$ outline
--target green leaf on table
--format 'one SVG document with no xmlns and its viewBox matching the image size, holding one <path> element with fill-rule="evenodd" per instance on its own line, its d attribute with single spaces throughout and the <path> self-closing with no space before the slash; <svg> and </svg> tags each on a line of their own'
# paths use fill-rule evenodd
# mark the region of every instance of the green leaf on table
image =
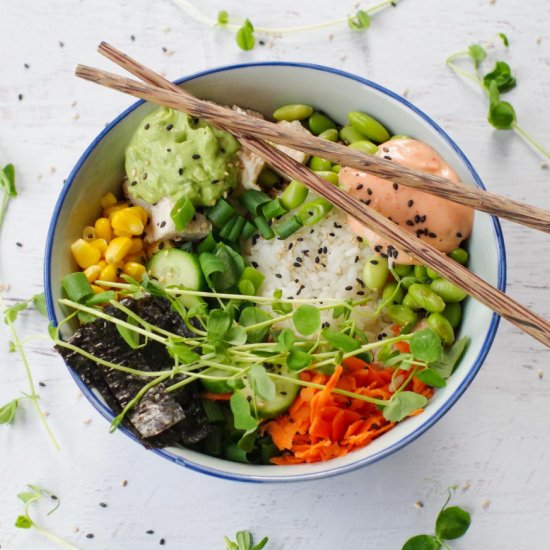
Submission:
<svg viewBox="0 0 550 550">
<path fill-rule="evenodd" d="M 4 323 L 8 325 L 14 323 L 18 316 L 20 312 L 25 311 L 28 307 L 28 302 L 24 301 L 25 302 L 19 302 L 9 307 L 4 310 Z"/>
<path fill-rule="evenodd" d="M 254 429 L 258 424 L 258 420 L 253 417 L 251 413 L 249 401 L 243 393 L 237 392 L 231 396 L 230 405 L 234 418 L 235 429 L 248 431 Z"/>
<path fill-rule="evenodd" d="M 243 50 L 248 51 L 253 49 L 255 45 L 254 28 L 252 24 L 249 19 L 246 19 L 242 26 L 238 29 L 236 36 L 236 42 L 239 47 Z"/>
<path fill-rule="evenodd" d="M 455 539 L 463 536 L 467 531 L 471 523 L 471 517 L 468 512 L 457 506 L 445 508 L 439 513 L 436 522 L 436 535 L 442 539 L 449 540 Z"/>
<path fill-rule="evenodd" d="M 268 375 L 266 370 L 262 365 L 256 364 L 251 367 L 248 374 L 255 391 L 259 397 L 267 401 L 273 400 L 276 395 L 275 384 Z"/>
<path fill-rule="evenodd" d="M 226 25 L 228 22 L 229 16 L 227 10 L 220 10 L 217 15 L 217 23 L 220 25 Z"/>
<path fill-rule="evenodd" d="M 503 33 L 498 33 L 498 35 L 501 39 L 505 47 L 508 47 L 509 45 L 509 40 L 507 36 Z"/>
<path fill-rule="evenodd" d="M 236 541 L 239 546 L 240 549 L 245 550 L 249 550 L 252 543 L 252 537 L 249 531 L 239 531 L 236 535 Z"/>
<path fill-rule="evenodd" d="M 31 299 L 34 307 L 37 311 L 46 317 L 47 317 L 47 313 L 46 306 L 45 296 L 44 292 L 36 294 Z"/>
<path fill-rule="evenodd" d="M 17 196 L 17 191 L 15 185 L 15 170 L 13 164 L 8 164 L 0 170 L 0 186 L 8 196 L 13 197 Z"/>
<path fill-rule="evenodd" d="M 304 336 L 310 336 L 319 330 L 321 323 L 321 318 L 319 309 L 317 307 L 310 305 L 301 305 L 293 312 L 293 322 L 297 331 Z"/>
<path fill-rule="evenodd" d="M 487 90 L 489 90 L 491 83 L 495 83 L 500 93 L 508 92 L 516 86 L 517 82 L 516 78 L 512 74 L 510 66 L 505 61 L 497 61 L 493 70 L 485 75 L 483 78 L 484 85 Z"/>
<path fill-rule="evenodd" d="M 422 408 L 427 404 L 427 399 L 425 396 L 409 391 L 403 391 L 394 395 L 386 406 L 384 406 L 383 413 L 384 418 L 391 422 L 397 422 L 402 420 L 418 409 Z"/>
<path fill-rule="evenodd" d="M 370 15 L 364 10 L 359 10 L 352 16 L 348 16 L 348 26 L 353 30 L 357 30 L 359 31 L 368 29 L 370 27 L 371 19 Z"/>
<path fill-rule="evenodd" d="M 16 398 L 11 401 L 0 407 L 0 424 L 10 424 L 13 422 L 18 406 L 20 398 Z"/>
<path fill-rule="evenodd" d="M 33 525 L 33 521 L 27 516 L 23 515 L 19 515 L 16 519 L 15 523 L 15 527 L 23 529 L 28 529 L 32 527 Z"/>
<path fill-rule="evenodd" d="M 512 105 L 507 102 L 499 101 L 490 105 L 487 119 L 492 126 L 500 130 L 509 130 L 513 128 L 513 125 L 516 120 L 516 114 Z"/>
<path fill-rule="evenodd" d="M 474 63 L 476 69 L 479 68 L 480 64 L 484 61 L 487 56 L 487 54 L 484 48 L 477 44 L 473 44 L 468 47 L 468 52 L 470 56 Z"/>
<path fill-rule="evenodd" d="M 429 386 L 438 388 L 446 386 L 446 382 L 444 378 L 435 370 L 431 368 L 427 368 L 420 371 L 415 374 L 416 378 L 425 384 Z"/>
<path fill-rule="evenodd" d="M 442 547 L 437 538 L 432 535 L 422 534 L 413 537 L 406 541 L 401 550 L 438 550 Z"/>
<path fill-rule="evenodd" d="M 428 328 L 414 333 L 410 341 L 410 351 L 415 359 L 428 362 L 436 361 L 442 356 L 443 348 L 440 339 L 434 331 Z"/>
</svg>

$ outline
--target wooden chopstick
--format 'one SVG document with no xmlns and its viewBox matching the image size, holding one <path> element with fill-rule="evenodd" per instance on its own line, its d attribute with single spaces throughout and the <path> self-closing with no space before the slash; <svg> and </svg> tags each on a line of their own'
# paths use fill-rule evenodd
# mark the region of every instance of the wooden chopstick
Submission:
<svg viewBox="0 0 550 550">
<path fill-rule="evenodd" d="M 412 187 L 499 217 L 504 218 L 550 234 L 550 212 L 541 208 L 510 199 L 461 182 L 455 182 L 442 177 L 410 169 L 379 157 L 354 150 L 345 146 L 302 133 L 293 131 L 271 122 L 233 111 L 225 107 L 201 100 L 189 95 L 183 96 L 178 93 L 179 88 L 164 88 L 162 93 L 149 85 L 118 77 L 113 81 L 113 75 L 103 72 L 99 83 L 147 100 L 156 101 L 168 106 L 184 110 L 191 115 L 201 117 L 217 125 L 222 125 L 226 128 L 273 142 L 282 144 L 338 163 L 344 166 L 349 166 L 406 186 Z M 102 43 L 99 47 L 99 51 L 117 63 L 128 63 L 129 58 L 108 44 Z M 98 73 L 87 71 L 86 67 L 79 66 L 76 73 L 83 78 L 94 80 Z M 141 79 L 141 74 L 135 73 Z"/>
<path fill-rule="evenodd" d="M 238 138 L 243 145 L 292 177 L 302 182 L 345 212 L 372 229 L 464 290 L 494 311 L 550 348 L 550 323 L 543 318 L 517 302 L 413 234 L 404 230 L 374 210 L 367 207 L 346 192 L 328 183 L 306 167 L 251 133 L 236 131 Z M 187 105 L 200 101 L 151 70 L 111 47 L 102 43 L 100 49 L 102 53 L 133 74 L 152 84 L 146 88 L 140 83 L 92 68 L 78 66 L 76 72 L 78 76 L 133 95 L 144 94 L 154 102 L 188 112 Z M 225 128 L 224 122 L 216 119 L 216 125 Z M 235 125 L 230 128 L 234 132 Z M 180 102 L 180 97 L 186 99 Z M 192 113 L 195 117 L 196 109 Z"/>
</svg>

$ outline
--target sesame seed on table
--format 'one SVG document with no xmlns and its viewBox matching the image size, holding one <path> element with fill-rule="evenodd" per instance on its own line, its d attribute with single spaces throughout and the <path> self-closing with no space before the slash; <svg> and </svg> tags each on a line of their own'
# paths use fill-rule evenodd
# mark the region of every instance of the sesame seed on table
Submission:
<svg viewBox="0 0 550 550">
<path fill-rule="evenodd" d="M 54 452 L 28 403 L 21 402 L 24 413 L 12 427 L 0 426 L 0 548 L 14 550 L 58 548 L 34 531 L 12 527 L 23 506 L 16 496 L 31 482 L 54 491 L 62 505 L 53 515 L 35 516 L 52 531 L 85 550 L 130 550 L 160 547 L 211 550 L 224 547 L 223 537 L 244 528 L 271 539 L 265 550 L 356 548 L 398 549 L 410 535 L 429 531 L 444 499 L 442 489 L 457 484 L 452 502 L 471 511 L 473 526 L 456 548 L 540 548 L 550 537 L 550 475 L 547 466 L 550 366 L 550 352 L 503 321 L 482 370 L 452 410 L 418 440 L 378 463 L 339 477 L 301 484 L 264 485 L 242 484 L 210 478 L 170 463 L 141 448 L 121 433 L 108 434 L 108 424 L 81 395 L 61 360 L 44 340 L 29 341 L 27 349 L 42 404 L 62 449 Z M 447 0 L 443 11 L 439 0 L 402 0 L 397 7 L 373 17 L 369 31 L 353 34 L 345 25 L 308 33 L 263 39 L 251 53 L 237 49 L 232 32 L 210 28 L 189 18 L 174 0 L 53 0 L 4 2 L 0 29 L 0 139 L 0 162 L 15 164 L 19 194 L 10 204 L 0 238 L 0 287 L 8 306 L 41 291 L 44 243 L 51 213 L 65 178 L 94 137 L 132 101 L 128 97 L 90 85 L 72 76 L 77 61 L 108 67 L 94 51 L 103 38 L 171 78 L 219 65 L 255 61 L 304 61 L 332 66 L 371 79 L 406 97 L 441 125 L 464 151 L 491 191 L 550 209 L 550 173 L 524 144 L 509 132 L 496 132 L 486 121 L 486 100 L 444 67 L 446 56 L 502 31 L 510 38 L 510 50 L 502 54 L 517 72 L 518 85 L 511 98 L 522 124 L 549 148 L 550 62 L 550 3 L 546 0 L 532 0 L 528 6 L 508 0 Z M 503 221 L 508 261 L 508 292 L 519 301 L 550 318 L 550 261 L 547 236 Z M 354 5 L 317 0 L 242 3 L 192 0 L 213 15 L 225 8 L 231 17 L 249 17 L 255 26 L 305 24 L 350 14 Z M 6 328 L 0 324 L 0 406 L 28 389 L 23 369 L 17 357 L 8 351 Z M 301 297 L 309 291 L 299 282 L 307 262 L 322 270 L 330 254 L 330 242 L 310 250 L 298 240 L 293 251 L 298 280 L 294 294 Z M 46 320 L 32 312 L 25 312 L 17 323 L 22 337 L 46 333 Z M 412 210 L 406 223 L 431 238 L 429 213 Z M 364 284 L 359 278 L 352 288 L 360 297 Z M 394 251 L 379 249 L 384 258 Z M 361 8 L 378 3 L 364 1 Z"/>
</svg>

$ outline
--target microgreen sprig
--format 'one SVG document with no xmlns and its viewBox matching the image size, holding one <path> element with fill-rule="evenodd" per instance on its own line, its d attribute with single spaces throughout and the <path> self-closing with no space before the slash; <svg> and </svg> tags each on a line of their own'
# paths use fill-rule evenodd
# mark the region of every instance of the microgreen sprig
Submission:
<svg viewBox="0 0 550 550">
<path fill-rule="evenodd" d="M 264 537 L 261 541 L 254 545 L 253 544 L 253 539 L 252 534 L 248 531 L 243 530 L 236 533 L 236 541 L 231 541 L 226 535 L 224 539 L 226 546 L 226 550 L 262 550 L 268 542 L 268 537 Z"/>
<path fill-rule="evenodd" d="M 487 50 L 479 44 L 471 44 L 467 50 L 458 52 L 448 57 L 446 61 L 447 66 L 455 73 L 469 80 L 479 86 L 488 99 L 489 103 L 487 120 L 495 128 L 499 130 L 512 130 L 541 156 L 544 160 L 550 160 L 550 150 L 546 149 L 518 124 L 516 112 L 512 104 L 501 99 L 501 95 L 507 93 L 515 87 L 517 82 L 508 63 L 498 60 L 491 71 L 482 74 L 481 69 L 488 58 Z M 469 60 L 474 70 L 470 71 L 464 69 L 457 61 Z M 499 33 L 499 37 L 506 48 L 510 45 L 508 39 L 503 33 Z"/>
<path fill-rule="evenodd" d="M 76 546 L 38 524 L 30 516 L 30 506 L 46 497 L 55 503 L 53 508 L 46 514 L 49 515 L 56 511 L 60 504 L 59 498 L 53 493 L 48 490 L 32 484 L 28 484 L 29 491 L 20 492 L 17 496 L 24 503 L 23 513 L 16 518 L 15 527 L 23 529 L 34 529 L 44 537 L 64 548 L 71 550 L 80 550 Z"/>
<path fill-rule="evenodd" d="M 2 191 L 2 199 L 0 205 L 0 228 L 1 228 L 10 199 L 18 195 L 15 185 L 15 170 L 13 164 L 9 164 L 0 169 L 0 188 Z"/>
<path fill-rule="evenodd" d="M 400 0 L 385 0 L 366 9 L 361 9 L 352 15 L 314 24 L 284 27 L 266 27 L 254 26 L 248 18 L 242 20 L 230 17 L 227 10 L 219 11 L 215 20 L 202 12 L 190 0 L 175 0 L 191 17 L 200 22 L 212 26 L 217 26 L 236 31 L 236 42 L 239 47 L 246 51 L 253 49 L 256 43 L 254 33 L 262 35 L 280 35 L 321 29 L 346 24 L 354 31 L 364 31 L 370 27 L 371 19 L 373 15 L 389 7 L 395 7 Z"/>
<path fill-rule="evenodd" d="M 448 496 L 437 517 L 435 525 L 435 534 L 425 534 L 417 535 L 411 538 L 403 545 L 402 550 L 439 550 L 442 546 L 447 550 L 451 550 L 445 541 L 460 538 L 466 533 L 470 526 L 471 522 L 471 518 L 469 513 L 463 509 L 457 506 L 447 507 L 456 486 L 448 488 Z"/>
<path fill-rule="evenodd" d="M 53 445 L 57 451 L 60 447 L 49 425 L 39 402 L 40 397 L 36 389 L 30 365 L 22 343 L 15 328 L 15 322 L 20 312 L 26 309 L 32 303 L 39 312 L 45 314 L 45 303 L 43 294 L 37 294 L 28 300 L 20 302 L 8 308 L 0 295 L 0 311 L 3 317 L 5 323 L 8 327 L 11 333 L 10 352 L 18 351 L 22 361 L 30 389 L 30 393 L 23 395 L 30 399 L 45 430 Z M 15 408 L 12 413 L 15 414 Z"/>
</svg>

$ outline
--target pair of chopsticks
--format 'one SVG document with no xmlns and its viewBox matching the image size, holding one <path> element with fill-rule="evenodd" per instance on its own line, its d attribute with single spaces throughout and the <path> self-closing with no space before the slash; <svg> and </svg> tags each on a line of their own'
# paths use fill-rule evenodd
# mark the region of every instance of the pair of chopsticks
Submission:
<svg viewBox="0 0 550 550">
<path fill-rule="evenodd" d="M 336 186 L 331 185 L 308 168 L 272 146 L 269 142 L 281 144 L 388 179 L 395 183 L 415 188 L 496 216 L 502 217 L 545 232 L 550 232 L 550 212 L 496 195 L 463 183 L 409 169 L 378 157 L 365 154 L 342 145 L 286 129 L 271 122 L 233 111 L 225 107 L 198 99 L 110 45 L 102 42 L 97 50 L 106 57 L 139 78 L 141 82 L 87 66 L 78 65 L 75 72 L 77 76 L 119 91 L 202 118 L 234 135 L 242 145 L 294 179 L 298 180 L 348 214 L 464 290 L 470 295 L 545 345 L 550 348 L 550 323 L 540 316 L 514 300 L 412 233 L 406 231 Z"/>
</svg>

